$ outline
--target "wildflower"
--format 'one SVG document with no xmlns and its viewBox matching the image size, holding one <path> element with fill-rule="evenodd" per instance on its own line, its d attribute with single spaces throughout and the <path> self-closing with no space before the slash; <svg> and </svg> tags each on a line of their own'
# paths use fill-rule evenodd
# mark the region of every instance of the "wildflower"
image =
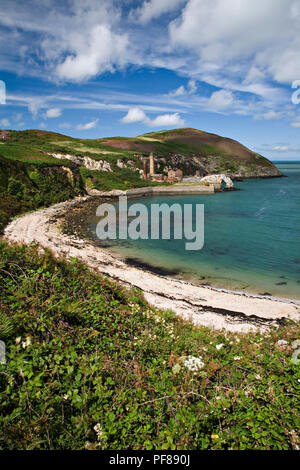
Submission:
<svg viewBox="0 0 300 470">
<path fill-rule="evenodd" d="M 173 374 L 175 375 L 179 373 L 181 369 L 181 366 L 179 364 L 175 364 L 172 369 Z"/>
<path fill-rule="evenodd" d="M 185 359 L 184 364 L 188 369 L 189 370 L 195 373 L 199 370 L 203 368 L 205 364 L 204 363 L 201 356 L 198 358 L 193 356 L 189 356 Z"/>
<path fill-rule="evenodd" d="M 288 342 L 285 340 L 278 340 L 277 343 L 278 346 L 285 348 L 288 346 Z"/>
<path fill-rule="evenodd" d="M 223 343 L 219 343 L 221 344 L 216 345 L 216 349 L 219 350 L 225 345 Z"/>
<path fill-rule="evenodd" d="M 215 434 L 212 434 L 211 437 L 213 439 L 219 439 L 219 436 Z"/>
<path fill-rule="evenodd" d="M 236 361 L 237 361 L 241 359 L 241 357 L 240 356 L 236 356 L 233 358 L 235 362 Z"/>
<path fill-rule="evenodd" d="M 30 336 L 27 336 L 25 341 L 22 342 L 22 348 L 24 349 L 30 345 L 31 344 L 31 340 Z"/>
<path fill-rule="evenodd" d="M 293 341 L 291 345 L 292 349 L 296 349 L 300 347 L 300 340 L 296 340 L 294 341 Z"/>
<path fill-rule="evenodd" d="M 15 341 L 17 345 L 18 344 L 21 342 L 21 337 L 17 337 Z"/>
<path fill-rule="evenodd" d="M 94 427 L 94 429 L 97 435 L 98 439 L 102 439 L 103 433 L 102 427 L 101 427 L 100 423 L 97 423 Z"/>
<path fill-rule="evenodd" d="M 69 396 L 68 398 L 68 394 L 64 394 L 63 398 L 65 401 L 68 400 Z"/>
</svg>

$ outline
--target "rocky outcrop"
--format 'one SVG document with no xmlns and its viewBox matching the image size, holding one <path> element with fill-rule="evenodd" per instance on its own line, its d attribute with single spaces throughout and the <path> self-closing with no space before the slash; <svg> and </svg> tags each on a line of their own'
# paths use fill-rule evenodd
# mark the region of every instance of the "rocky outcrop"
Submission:
<svg viewBox="0 0 300 470">
<path fill-rule="evenodd" d="M 90 170 L 94 170 L 108 172 L 112 172 L 111 168 L 110 163 L 103 160 L 98 161 L 93 159 L 89 157 L 84 157 L 66 154 L 54 153 L 49 153 L 52 157 L 63 160 L 69 160 L 79 166 L 83 166 Z"/>
<path fill-rule="evenodd" d="M 216 174 L 224 174 L 233 180 L 251 178 L 259 178 L 280 177 L 283 175 L 272 162 L 260 156 L 253 155 L 252 157 L 246 160 L 235 157 L 223 155 L 213 155 L 207 156 L 191 152 L 188 156 L 177 153 L 170 153 L 164 157 L 157 156 L 155 159 L 156 165 L 166 174 L 171 170 L 175 170 L 179 168 L 183 171 L 184 177 L 193 177 L 197 174 L 201 177 Z"/>
<path fill-rule="evenodd" d="M 231 179 L 227 176 L 223 174 L 218 174 L 214 175 L 209 175 L 201 179 L 201 183 L 208 184 L 213 184 L 216 190 L 217 189 L 221 189 L 223 181 L 226 185 L 227 190 L 228 189 L 232 189 L 233 187 L 233 183 Z"/>
</svg>

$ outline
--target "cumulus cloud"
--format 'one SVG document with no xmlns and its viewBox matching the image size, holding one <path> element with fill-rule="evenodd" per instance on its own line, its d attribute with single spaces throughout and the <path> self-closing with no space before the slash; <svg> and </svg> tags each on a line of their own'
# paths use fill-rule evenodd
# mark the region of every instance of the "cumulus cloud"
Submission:
<svg viewBox="0 0 300 470">
<path fill-rule="evenodd" d="M 150 22 L 150 21 L 159 17 L 163 14 L 171 12 L 175 10 L 180 6 L 186 2 L 186 0 L 149 0 L 143 2 L 142 6 L 136 9 L 131 11 L 131 18 L 143 24 Z"/>
<path fill-rule="evenodd" d="M 172 91 L 168 94 L 168 96 L 173 97 L 184 96 L 182 95 L 188 94 L 192 94 L 196 93 L 197 89 L 197 87 L 196 80 L 192 79 L 190 79 L 186 87 L 183 85 L 180 86 L 176 89 Z"/>
<path fill-rule="evenodd" d="M 220 111 L 222 111 L 228 108 L 233 105 L 234 101 L 234 98 L 232 92 L 228 90 L 220 90 L 213 93 L 207 103 L 207 107 L 213 110 Z"/>
<path fill-rule="evenodd" d="M 194 106 L 200 109 L 200 98 L 196 99 L 196 79 L 235 94 L 239 91 L 239 98 L 247 103 L 251 114 L 266 114 L 270 108 L 283 113 L 282 104 L 291 99 L 287 87 L 277 86 L 277 83 L 289 85 L 295 80 L 300 79 L 300 35 L 296 34 L 300 27 L 300 3 L 296 0 L 202 0 L 144 0 L 128 14 L 129 7 L 139 2 L 112 0 L 68 0 L 68 2 L 31 0 L 27 2 L 20 0 L 6 0 L 4 14 L 0 16 L 0 51 L 1 69 L 24 75 L 42 77 L 55 82 L 60 81 L 84 82 L 104 73 L 123 69 L 131 63 L 139 67 L 159 67 L 175 71 L 182 77 L 192 77 L 189 83 L 182 85 L 163 98 L 178 98 L 192 104 L 189 95 L 193 95 Z M 230 96 L 225 94 L 212 97 L 210 105 L 212 110 L 231 109 Z M 33 101 L 27 106 L 35 119 L 41 109 L 50 107 Z M 54 107 L 63 105 L 54 101 L 47 104 Z M 171 113 L 176 110 L 170 108 L 160 112 Z M 133 104 L 142 102 L 136 98 Z"/>
<path fill-rule="evenodd" d="M 11 69 L 16 69 L 32 74 L 44 74 L 48 78 L 78 82 L 86 80 L 99 74 L 121 68 L 128 60 L 128 40 L 126 30 L 120 32 L 121 9 L 118 2 L 111 0 L 87 0 L 83 2 L 78 0 L 68 0 L 68 2 L 59 2 L 55 0 L 22 2 L 22 0 L 11 0 L 5 4 L 5 15 L 0 16 L 0 38 L 1 62 Z M 11 31 L 10 40 L 5 39 L 7 31 Z M 5 32 L 2 39 L 1 31 Z M 4 47 L 6 40 L 7 48 Z"/>
<path fill-rule="evenodd" d="M 299 54 L 300 38 L 295 33 L 300 27 L 300 4 L 294 0 L 263 0 L 226 0 L 216 0 L 212 2 L 208 0 L 189 0 L 179 17 L 170 24 L 170 38 L 175 47 L 181 46 L 194 52 L 200 60 L 200 69 L 211 69 L 218 70 L 226 64 L 230 64 L 231 71 L 237 73 L 250 72 L 248 80 L 260 79 L 266 71 L 278 82 L 289 83 L 300 76 L 300 58 Z M 245 65 L 248 58 L 248 72 Z M 247 73 L 243 78 L 247 80 Z M 240 66 L 235 67 L 235 63 Z"/>
<path fill-rule="evenodd" d="M 126 56 L 126 50 L 128 46 L 128 40 L 126 35 L 123 36 L 113 33 L 107 25 L 96 25 L 89 31 L 85 31 L 83 35 L 76 37 L 77 41 L 71 47 L 72 52 L 65 58 L 63 62 L 58 65 L 56 70 L 59 78 L 65 79 L 76 82 L 86 80 L 97 75 L 108 71 L 113 73 L 115 65 L 121 66 L 126 62 L 122 59 Z"/>
<path fill-rule="evenodd" d="M 136 108 L 130 108 L 127 114 L 121 120 L 121 122 L 126 123 L 134 123 L 141 122 L 146 125 L 150 127 L 169 127 L 167 126 L 179 127 L 184 125 L 184 120 L 180 117 L 179 113 L 176 113 L 159 115 L 153 119 L 150 119 L 144 112 L 144 111 L 139 108 L 135 107 Z"/>
<path fill-rule="evenodd" d="M 135 108 L 130 108 L 127 114 L 121 120 L 122 123 L 131 123 L 142 122 L 148 119 L 147 118 L 147 117 L 143 110 L 137 107 L 133 107 Z"/>
<path fill-rule="evenodd" d="M 46 111 L 45 116 L 47 118 L 56 118 L 61 116 L 61 109 L 57 108 L 51 108 Z"/>
<path fill-rule="evenodd" d="M 89 130 L 95 128 L 98 122 L 98 119 L 96 119 L 94 120 L 84 124 L 78 124 L 76 127 L 77 130 Z"/>
<path fill-rule="evenodd" d="M 172 114 L 166 114 L 158 116 L 155 119 L 147 121 L 147 125 L 151 127 L 169 127 L 167 126 L 177 127 L 184 126 L 185 123 L 178 113 L 174 113 Z"/>
</svg>

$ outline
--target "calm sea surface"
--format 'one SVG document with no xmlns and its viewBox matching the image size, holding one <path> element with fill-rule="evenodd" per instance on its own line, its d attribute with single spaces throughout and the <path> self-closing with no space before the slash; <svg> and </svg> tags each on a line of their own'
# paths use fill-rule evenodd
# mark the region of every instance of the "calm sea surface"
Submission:
<svg viewBox="0 0 300 470">
<path fill-rule="evenodd" d="M 152 267 L 172 272 L 177 277 L 228 289 L 300 299 L 300 163 L 277 163 L 278 167 L 288 178 L 247 180 L 234 183 L 242 191 L 221 193 L 210 196 L 176 196 L 130 199 L 129 204 L 140 202 L 150 207 L 150 203 L 191 204 L 201 203 L 205 205 L 205 245 L 201 251 L 185 251 L 185 241 L 171 240 L 159 240 L 117 241 L 109 244 L 109 249 L 122 256 Z M 95 230 L 98 219 L 95 218 L 95 206 L 84 215 L 86 222 L 86 231 L 89 237 L 96 239 Z"/>
</svg>

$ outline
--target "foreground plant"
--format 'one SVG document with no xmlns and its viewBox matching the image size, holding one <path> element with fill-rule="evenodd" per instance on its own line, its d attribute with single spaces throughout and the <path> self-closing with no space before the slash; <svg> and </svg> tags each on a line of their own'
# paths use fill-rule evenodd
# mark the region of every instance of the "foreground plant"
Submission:
<svg viewBox="0 0 300 470">
<path fill-rule="evenodd" d="M 292 360 L 294 352 L 292 345 L 299 337 L 299 326 L 291 324 L 263 335 L 257 333 L 237 335 L 196 327 L 176 318 L 172 312 L 163 312 L 150 307 L 137 291 L 126 289 L 90 271 L 75 260 L 69 263 L 55 260 L 48 251 L 41 256 L 35 247 L 8 246 L 0 243 L 0 309 L 5 327 L 7 362 L 0 365 L 0 449 L 299 449 L 299 364 Z"/>
</svg>

